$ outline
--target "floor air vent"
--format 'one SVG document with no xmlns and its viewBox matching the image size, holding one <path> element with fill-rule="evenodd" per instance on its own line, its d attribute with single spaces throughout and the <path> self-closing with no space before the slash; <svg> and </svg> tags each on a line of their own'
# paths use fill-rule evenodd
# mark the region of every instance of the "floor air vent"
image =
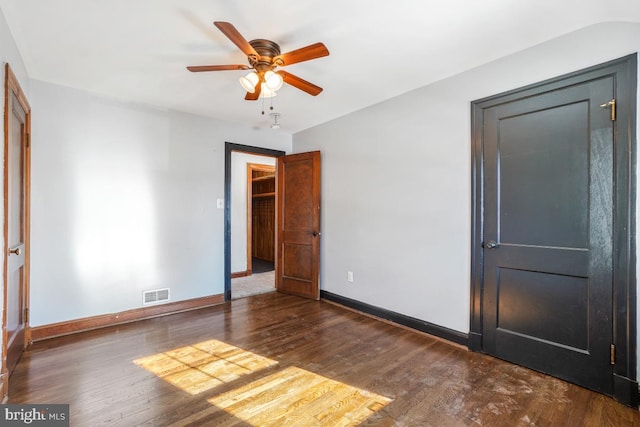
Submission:
<svg viewBox="0 0 640 427">
<path fill-rule="evenodd" d="M 170 299 L 169 288 L 159 289 L 155 290 L 143 291 L 143 304 L 150 304 L 167 301 Z"/>
</svg>

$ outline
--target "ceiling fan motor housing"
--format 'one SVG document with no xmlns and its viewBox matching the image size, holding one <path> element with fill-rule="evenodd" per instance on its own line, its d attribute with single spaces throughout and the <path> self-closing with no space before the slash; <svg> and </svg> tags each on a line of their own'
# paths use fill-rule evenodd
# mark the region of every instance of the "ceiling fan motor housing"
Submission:
<svg viewBox="0 0 640 427">
<path fill-rule="evenodd" d="M 259 72 L 265 72 L 279 65 L 274 59 L 281 54 L 280 46 L 276 43 L 270 40 L 264 39 L 257 39 L 249 41 L 249 43 L 254 49 L 258 53 L 259 57 L 257 59 L 250 55 L 248 58 L 250 65 Z"/>
</svg>

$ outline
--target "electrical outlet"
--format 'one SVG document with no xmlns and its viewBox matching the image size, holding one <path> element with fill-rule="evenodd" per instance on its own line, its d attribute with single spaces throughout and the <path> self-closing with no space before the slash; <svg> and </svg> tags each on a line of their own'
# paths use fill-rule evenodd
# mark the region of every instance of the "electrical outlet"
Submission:
<svg viewBox="0 0 640 427">
<path fill-rule="evenodd" d="M 351 283 L 355 282 L 354 281 L 354 276 L 352 271 L 347 271 L 347 281 Z"/>
</svg>

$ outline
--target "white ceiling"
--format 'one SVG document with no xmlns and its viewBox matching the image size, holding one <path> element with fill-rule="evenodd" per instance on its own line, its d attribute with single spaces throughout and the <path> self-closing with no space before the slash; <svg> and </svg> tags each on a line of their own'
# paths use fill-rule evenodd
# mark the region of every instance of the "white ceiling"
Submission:
<svg viewBox="0 0 640 427">
<path fill-rule="evenodd" d="M 351 0 L 0 0 L 0 5 L 32 78 L 164 108 L 188 112 L 252 126 L 268 126 L 268 116 L 261 116 L 262 101 L 246 102 L 238 78 L 247 72 L 237 71 L 190 73 L 184 67 L 188 65 L 246 64 L 245 55 L 213 25 L 213 21 L 230 21 L 247 40 L 265 38 L 278 42 L 283 53 L 320 41 L 328 47 L 331 56 L 289 66 L 285 70 L 325 88 L 320 95 L 314 97 L 286 84 L 273 100 L 274 111 L 281 114 L 282 131 L 294 133 L 580 28 L 605 21 L 640 21 L 640 0 L 403 0 L 389 1 Z M 266 99 L 265 106 L 268 115 L 270 102 Z"/>
</svg>

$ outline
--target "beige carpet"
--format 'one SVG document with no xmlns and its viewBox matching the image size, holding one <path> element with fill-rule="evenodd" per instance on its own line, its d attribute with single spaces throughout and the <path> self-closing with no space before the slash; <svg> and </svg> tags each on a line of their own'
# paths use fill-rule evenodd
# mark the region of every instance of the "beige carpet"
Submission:
<svg viewBox="0 0 640 427">
<path fill-rule="evenodd" d="M 258 294 L 275 291 L 275 271 L 263 272 L 265 273 L 254 274 L 250 276 L 235 278 L 231 280 L 231 291 L 232 299 L 236 299 Z"/>
</svg>

